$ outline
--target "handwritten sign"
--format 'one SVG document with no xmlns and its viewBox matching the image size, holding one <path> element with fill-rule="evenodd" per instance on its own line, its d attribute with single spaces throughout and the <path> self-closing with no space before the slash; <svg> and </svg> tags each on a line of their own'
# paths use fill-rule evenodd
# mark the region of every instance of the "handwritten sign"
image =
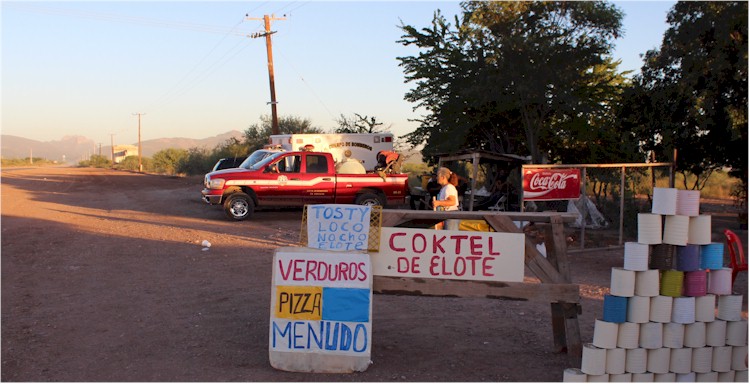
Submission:
<svg viewBox="0 0 750 384">
<path fill-rule="evenodd" d="M 273 274 L 269 339 L 269 357 L 274 368 L 288 371 L 340 373 L 363 371 L 369 366 L 371 349 L 372 271 L 369 254 L 353 252 L 333 252 L 315 249 L 286 247 L 277 249 L 273 259 Z"/>
<path fill-rule="evenodd" d="M 307 221 L 308 247 L 327 250 L 346 251 L 367 251 L 370 222 L 370 206 L 339 204 L 325 204 L 321 205 L 307 205 Z"/>
<path fill-rule="evenodd" d="M 373 274 L 380 276 L 411 277 L 468 280 L 522 282 L 524 274 L 524 234 L 514 233 L 456 231 L 404 228 L 382 227 L 381 232 L 380 252 L 372 254 Z"/>
</svg>

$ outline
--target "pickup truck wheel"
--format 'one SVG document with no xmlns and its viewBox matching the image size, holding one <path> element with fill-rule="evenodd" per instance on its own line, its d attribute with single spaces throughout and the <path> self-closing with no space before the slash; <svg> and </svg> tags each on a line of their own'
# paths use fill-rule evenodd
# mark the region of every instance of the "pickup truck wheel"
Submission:
<svg viewBox="0 0 750 384">
<path fill-rule="evenodd" d="M 247 219 L 253 214 L 255 206 L 254 200 L 247 194 L 238 192 L 230 195 L 225 199 L 224 206 L 225 213 L 230 218 L 239 221 Z"/>
<path fill-rule="evenodd" d="M 363 193 L 359 195 L 355 200 L 355 204 L 360 205 L 365 205 L 372 206 L 374 205 L 385 206 L 385 202 L 381 195 L 374 193 Z"/>
</svg>

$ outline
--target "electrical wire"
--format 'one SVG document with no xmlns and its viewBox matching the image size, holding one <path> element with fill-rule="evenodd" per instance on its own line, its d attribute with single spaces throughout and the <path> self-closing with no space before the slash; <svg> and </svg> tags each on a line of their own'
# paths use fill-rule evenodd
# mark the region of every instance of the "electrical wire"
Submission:
<svg viewBox="0 0 750 384">
<path fill-rule="evenodd" d="M 199 32 L 223 34 L 232 33 L 238 36 L 245 36 L 247 33 L 230 29 L 228 33 L 225 27 L 221 27 L 201 24 L 182 22 L 167 21 L 134 16 L 102 12 L 45 7 L 27 3 L 11 2 L 4 2 L 3 7 L 14 9 L 19 11 L 64 16 L 77 17 L 103 21 L 117 22 L 148 26 L 194 31 Z"/>
<path fill-rule="evenodd" d="M 161 96 L 154 101 L 156 108 L 149 108 L 149 110 L 153 110 L 170 103 L 196 85 L 196 81 L 195 80 L 179 93 L 177 92 L 183 84 L 198 68 L 226 39 L 238 26 L 244 22 L 244 18 L 238 22 L 203 56 L 180 80 Z M 212 64 L 197 76 L 203 79 L 207 76 L 206 74 L 209 69 L 217 65 L 217 62 L 225 57 L 230 52 L 236 48 L 242 41 L 240 41 L 228 51 L 223 54 L 217 61 Z"/>
<path fill-rule="evenodd" d="M 283 51 L 276 50 L 275 53 L 277 53 L 292 70 L 297 73 L 303 83 L 308 89 L 311 93 L 323 107 L 328 113 L 331 118 L 335 121 L 337 117 L 333 114 L 322 99 L 318 95 L 315 91 L 300 73 L 292 63 L 284 54 Z"/>
</svg>

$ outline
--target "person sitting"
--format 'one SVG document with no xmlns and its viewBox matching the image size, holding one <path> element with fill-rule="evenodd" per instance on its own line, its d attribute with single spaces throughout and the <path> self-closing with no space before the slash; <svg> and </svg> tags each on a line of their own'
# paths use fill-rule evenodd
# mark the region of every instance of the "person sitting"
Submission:
<svg viewBox="0 0 750 384">
<path fill-rule="evenodd" d="M 375 170 L 380 177 L 385 181 L 387 174 L 397 174 L 401 172 L 401 164 L 403 159 L 397 152 L 391 151 L 382 150 L 377 153 L 376 157 L 377 163 Z"/>
<path fill-rule="evenodd" d="M 351 158 L 352 154 L 351 150 L 347 149 L 344 153 L 344 158 L 341 162 L 337 163 L 335 169 L 336 173 L 349 174 L 366 174 L 366 169 L 358 159 Z"/>
<path fill-rule="evenodd" d="M 382 170 L 383 172 L 388 174 L 393 173 L 400 173 L 401 164 L 403 160 L 400 155 L 396 152 L 392 151 L 387 151 L 383 150 L 378 152 L 376 156 L 376 159 L 378 163 L 377 168 L 378 170 Z"/>
</svg>

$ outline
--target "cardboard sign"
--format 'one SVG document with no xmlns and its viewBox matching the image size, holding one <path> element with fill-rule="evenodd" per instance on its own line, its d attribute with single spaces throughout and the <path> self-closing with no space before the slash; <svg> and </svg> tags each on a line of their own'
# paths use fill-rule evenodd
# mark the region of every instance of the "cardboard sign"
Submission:
<svg viewBox="0 0 750 384">
<path fill-rule="evenodd" d="M 525 234 L 518 233 L 479 232 L 382 227 L 380 251 L 372 254 L 373 274 L 381 276 L 409 277 L 493 281 L 522 282 L 524 274 L 524 256 Z"/>
<path fill-rule="evenodd" d="M 288 247 L 276 249 L 273 260 L 271 311 L 269 331 L 269 359 L 274 368 L 288 371 L 307 372 L 345 373 L 365 370 L 370 365 L 372 318 L 372 273 L 369 255 L 364 253 L 331 252 L 308 248 L 297 248 Z"/>
<path fill-rule="evenodd" d="M 346 251 L 367 251 L 370 222 L 370 213 L 371 209 L 369 206 L 342 204 L 307 205 L 307 229 L 308 247 L 327 250 Z"/>
<path fill-rule="evenodd" d="M 527 201 L 536 200 L 534 201 L 554 200 L 577 199 L 580 195 L 580 169 L 575 168 L 569 169 L 536 169 L 524 168 L 523 173 L 523 199 Z"/>
</svg>

